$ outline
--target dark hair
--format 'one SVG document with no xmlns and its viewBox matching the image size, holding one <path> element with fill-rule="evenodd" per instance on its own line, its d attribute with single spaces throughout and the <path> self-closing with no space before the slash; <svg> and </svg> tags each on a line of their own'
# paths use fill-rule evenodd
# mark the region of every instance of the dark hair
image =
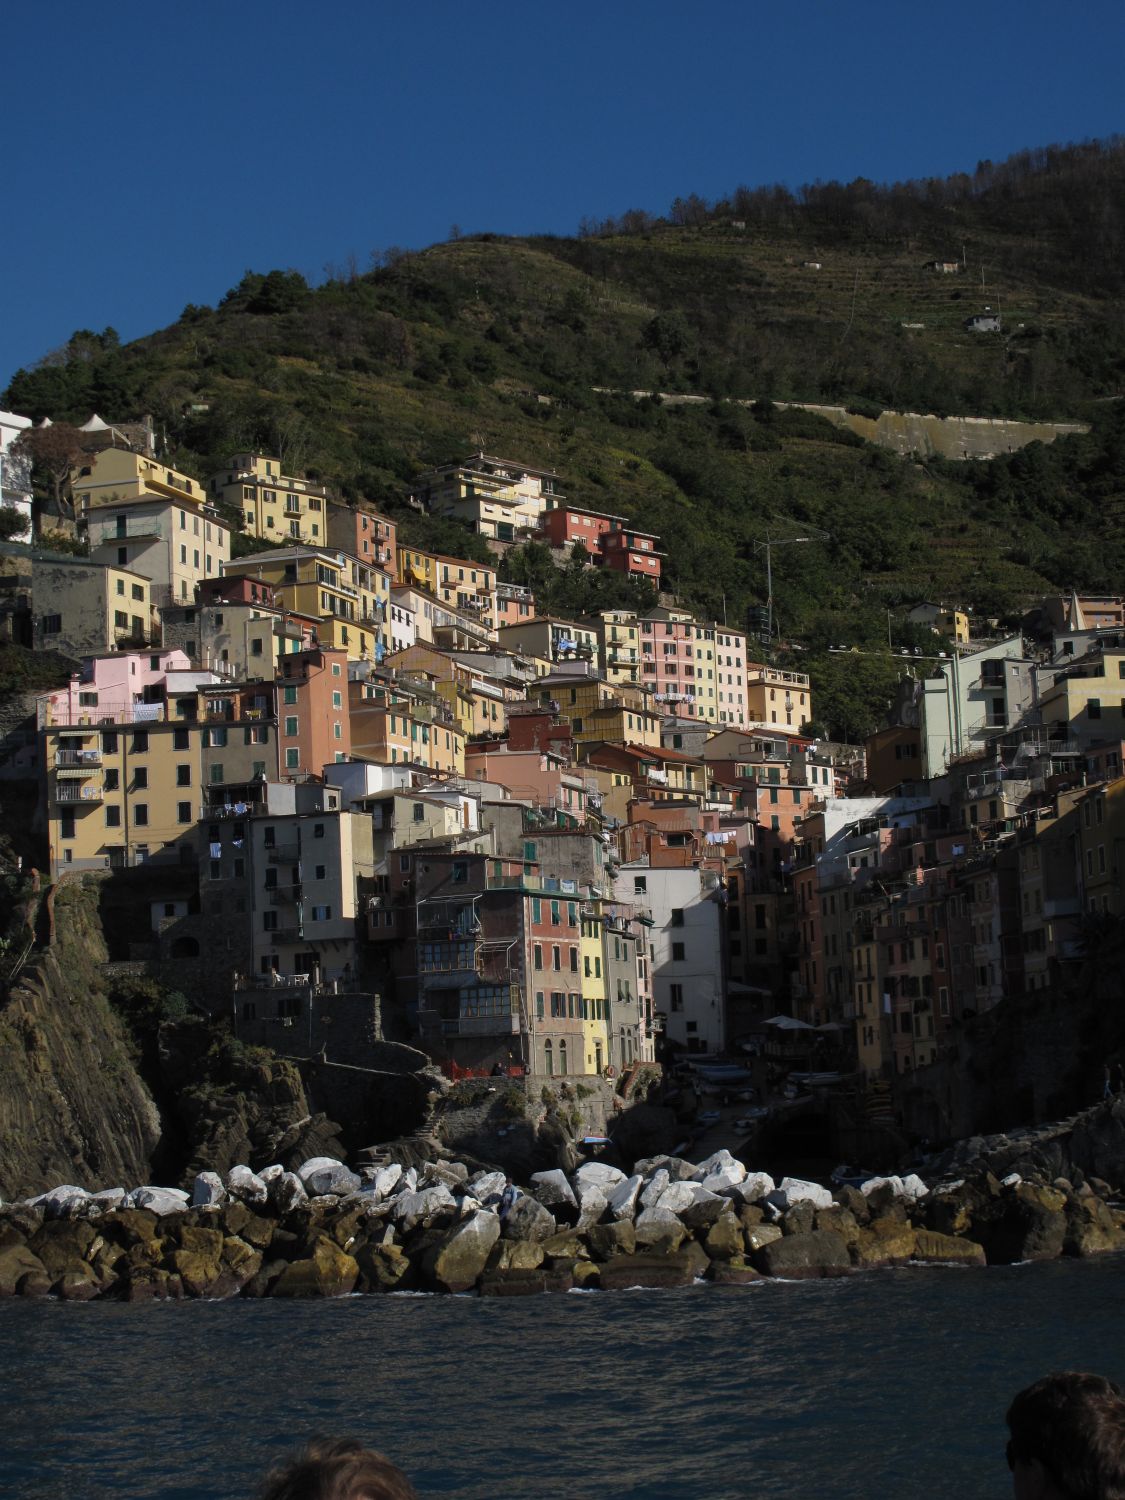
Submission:
<svg viewBox="0 0 1125 1500">
<path fill-rule="evenodd" d="M 346 1439 L 312 1439 L 299 1454 L 269 1472 L 259 1492 L 259 1500 L 417 1500 L 415 1492 L 405 1475 L 389 1460 L 355 1440 Z"/>
<path fill-rule="evenodd" d="M 1061 1372 L 1046 1376 L 1017 1394 L 1005 1417 L 1012 1436 L 1008 1446 L 1009 1465 L 1039 1461 L 1057 1489 L 1069 1500 L 1125 1500 L 1125 1398 L 1120 1388 L 1104 1377 L 1086 1372 Z"/>
</svg>

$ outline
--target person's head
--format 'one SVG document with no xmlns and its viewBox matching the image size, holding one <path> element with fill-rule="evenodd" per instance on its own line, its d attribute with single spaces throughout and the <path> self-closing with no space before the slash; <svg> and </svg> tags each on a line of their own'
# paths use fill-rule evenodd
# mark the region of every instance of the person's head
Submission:
<svg viewBox="0 0 1125 1500">
<path fill-rule="evenodd" d="M 1125 1500 L 1125 1397 L 1118 1386 L 1103 1377 L 1085 1372 L 1061 1372 L 1044 1377 L 1016 1395 L 1005 1417 L 1011 1434 L 1007 1449 L 1016 1500 Z"/>
<path fill-rule="evenodd" d="M 314 1439 L 298 1454 L 269 1473 L 259 1492 L 259 1500 L 417 1500 L 416 1493 L 404 1474 L 386 1458 L 352 1439 Z"/>
</svg>

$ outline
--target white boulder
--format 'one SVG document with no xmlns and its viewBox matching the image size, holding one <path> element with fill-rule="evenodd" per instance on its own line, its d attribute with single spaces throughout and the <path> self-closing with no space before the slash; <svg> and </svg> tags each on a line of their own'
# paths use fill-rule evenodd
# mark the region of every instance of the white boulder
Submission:
<svg viewBox="0 0 1125 1500">
<path fill-rule="evenodd" d="M 407 1232 L 418 1224 L 432 1219 L 441 1213 L 456 1209 L 457 1201 L 447 1186 L 440 1184 L 419 1191 L 415 1190 L 404 1192 L 394 1202 L 392 1216 Z"/>
<path fill-rule="evenodd" d="M 655 1206 L 672 1179 L 667 1168 L 661 1166 L 653 1174 L 651 1178 L 644 1187 L 640 1195 L 640 1202 L 643 1209 Z"/>
<path fill-rule="evenodd" d="M 373 1179 L 373 1186 L 375 1194 L 381 1198 L 388 1196 L 398 1185 L 403 1175 L 403 1169 L 400 1163 L 394 1162 L 382 1167 L 377 1170 Z"/>
<path fill-rule="evenodd" d="M 769 1174 L 762 1172 L 752 1172 L 747 1174 L 743 1181 L 738 1185 L 738 1195 L 744 1203 L 753 1204 L 775 1191 L 775 1181 Z"/>
<path fill-rule="evenodd" d="M 561 1206 L 576 1210 L 578 1202 L 565 1173 L 560 1169 L 533 1173 L 530 1180 L 534 1185 L 535 1196 L 542 1205 L 550 1209 Z"/>
<path fill-rule="evenodd" d="M 584 1185 L 579 1188 L 578 1197 L 579 1214 L 577 1228 L 582 1230 L 600 1222 L 606 1210 L 608 1202 L 606 1194 L 602 1187 L 595 1185 Z"/>
<path fill-rule="evenodd" d="M 780 1191 L 786 1195 L 789 1206 L 803 1202 L 811 1202 L 815 1208 L 829 1208 L 834 1201 L 830 1190 L 818 1184 L 801 1179 L 784 1177 L 780 1185 Z"/>
<path fill-rule="evenodd" d="M 279 1214 L 285 1214 L 309 1200 L 305 1188 L 297 1174 L 283 1170 L 281 1175 L 271 1180 L 268 1191 L 271 1202 Z"/>
<path fill-rule="evenodd" d="M 608 1196 L 608 1208 L 610 1216 L 615 1222 L 634 1218 L 639 1195 L 643 1184 L 643 1178 L 637 1174 L 627 1178 L 616 1186 Z"/>
<path fill-rule="evenodd" d="M 146 1209 L 160 1217 L 186 1211 L 189 1206 L 189 1200 L 186 1192 L 176 1189 L 145 1185 L 132 1190 L 124 1199 L 125 1206 L 133 1208 Z"/>
<path fill-rule="evenodd" d="M 626 1173 L 604 1162 L 590 1161 L 581 1165 L 572 1176 L 576 1187 L 589 1185 L 598 1187 L 605 1191 L 610 1191 L 625 1179 Z"/>
<path fill-rule="evenodd" d="M 705 1182 L 709 1177 L 719 1174 L 725 1174 L 731 1183 L 741 1182 L 748 1175 L 745 1166 L 733 1156 L 726 1148 L 722 1148 L 699 1165 L 693 1175 L 696 1182 Z"/>
<path fill-rule="evenodd" d="M 228 1171 L 226 1182 L 226 1188 L 231 1197 L 252 1206 L 260 1206 L 266 1203 L 268 1196 L 268 1189 L 266 1183 L 246 1165 L 235 1165 Z"/>
<path fill-rule="evenodd" d="M 73 1185 L 60 1185 L 50 1190 L 35 1200 L 43 1208 L 46 1217 L 54 1219 L 79 1217 L 85 1212 L 92 1196 L 86 1189 Z"/>
<path fill-rule="evenodd" d="M 210 1171 L 204 1171 L 197 1175 L 194 1182 L 191 1199 L 192 1207 L 219 1205 L 227 1201 L 227 1191 L 219 1175 Z"/>
<path fill-rule="evenodd" d="M 475 1198 L 487 1206 L 491 1200 L 498 1200 L 504 1189 L 506 1181 L 505 1175 L 497 1171 L 479 1173 L 469 1181 L 469 1189 Z"/>
<path fill-rule="evenodd" d="M 362 1186 L 362 1179 L 340 1162 L 329 1166 L 324 1166 L 308 1172 L 302 1171 L 301 1180 L 304 1187 L 309 1196 L 330 1196 L 343 1197 L 358 1191 Z"/>
</svg>

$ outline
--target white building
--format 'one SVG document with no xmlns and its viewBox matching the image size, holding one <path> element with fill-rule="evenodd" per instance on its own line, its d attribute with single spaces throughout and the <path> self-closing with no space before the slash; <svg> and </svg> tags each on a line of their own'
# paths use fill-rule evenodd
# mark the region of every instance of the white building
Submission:
<svg viewBox="0 0 1125 1500">
<path fill-rule="evenodd" d="M 654 868 L 643 862 L 623 864 L 614 880 L 615 899 L 648 908 L 653 925 L 647 928 L 654 1016 L 663 1019 L 666 1037 L 691 1052 L 721 1053 L 726 1039 L 721 884 L 715 873 L 688 868 Z"/>
<path fill-rule="evenodd" d="M 0 410 L 0 506 L 17 510 L 25 517 L 21 534 L 30 536 L 32 517 L 32 495 L 29 460 L 12 453 L 12 447 L 22 433 L 33 425 L 30 418 Z"/>
</svg>

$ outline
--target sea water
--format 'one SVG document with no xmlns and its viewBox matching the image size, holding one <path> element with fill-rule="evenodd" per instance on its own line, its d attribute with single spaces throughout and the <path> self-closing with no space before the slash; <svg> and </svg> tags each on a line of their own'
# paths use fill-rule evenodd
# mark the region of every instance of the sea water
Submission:
<svg viewBox="0 0 1125 1500">
<path fill-rule="evenodd" d="M 960 1500 L 999 1500 L 1011 1492 L 1004 1456 L 1006 1405 L 1016 1391 L 1050 1369 L 1089 1368 L 1125 1380 L 1125 1257 L 993 1269 L 907 1268 L 830 1281 L 520 1298 L 375 1296 L 314 1303 L 247 1301 L 143 1305 L 0 1303 L 0 1491 L 18 1497 L 163 1497 L 167 1500 L 234 1500 L 252 1495 L 265 1468 L 311 1434 L 354 1435 L 388 1453 L 409 1473 L 421 1495 L 584 1500 L 645 1496 L 693 1500 L 780 1496 L 830 1500 L 957 1495 Z"/>
</svg>

